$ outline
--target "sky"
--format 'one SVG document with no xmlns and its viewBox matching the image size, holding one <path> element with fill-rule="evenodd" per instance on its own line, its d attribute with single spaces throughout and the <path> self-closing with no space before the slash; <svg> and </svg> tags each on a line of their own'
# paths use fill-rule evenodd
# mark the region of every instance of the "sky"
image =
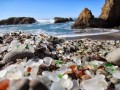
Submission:
<svg viewBox="0 0 120 90">
<path fill-rule="evenodd" d="M 34 17 L 36 19 L 44 19 L 53 18 L 57 16 L 58 17 L 71 17 L 75 18 L 79 16 L 80 12 L 85 8 L 89 8 L 92 12 L 95 17 L 98 17 L 100 15 L 101 11 L 101 9 L 105 1 L 106 0 L 0 0 L 0 19 L 5 19 L 11 17 L 20 17 L 24 16 L 29 17 Z"/>
</svg>

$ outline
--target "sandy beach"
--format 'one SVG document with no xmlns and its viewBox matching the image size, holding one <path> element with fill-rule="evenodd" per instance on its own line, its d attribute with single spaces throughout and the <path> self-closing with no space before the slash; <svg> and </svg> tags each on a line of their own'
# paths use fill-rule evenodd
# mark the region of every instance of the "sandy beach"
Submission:
<svg viewBox="0 0 120 90">
<path fill-rule="evenodd" d="M 120 30 L 119 32 L 111 33 L 107 34 L 95 35 L 82 36 L 72 37 L 65 37 L 65 39 L 72 40 L 76 39 L 89 38 L 95 40 L 120 40 Z"/>
</svg>

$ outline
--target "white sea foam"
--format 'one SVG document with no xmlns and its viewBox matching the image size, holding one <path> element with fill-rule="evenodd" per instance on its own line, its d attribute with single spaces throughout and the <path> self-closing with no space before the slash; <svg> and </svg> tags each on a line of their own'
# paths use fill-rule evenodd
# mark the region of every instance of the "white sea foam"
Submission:
<svg viewBox="0 0 120 90">
<path fill-rule="evenodd" d="M 108 34 L 118 32 L 120 30 L 112 29 L 110 30 L 106 29 L 106 32 L 102 32 L 94 33 L 82 33 L 78 34 L 66 35 L 57 35 L 57 37 L 62 38 L 66 38 L 77 37 L 81 37 L 79 36 L 83 37 L 81 36 L 87 36 L 100 35 Z M 101 28 L 101 30 L 102 30 L 102 29 Z M 104 30 L 105 30 L 105 29 L 104 28 Z"/>
<path fill-rule="evenodd" d="M 112 30 L 108 29 L 95 28 L 87 29 L 83 29 L 76 31 L 78 30 L 73 30 L 72 31 L 71 26 L 73 22 L 64 23 L 56 24 L 51 24 L 55 21 L 52 19 L 41 19 L 43 20 L 38 20 L 39 22 L 34 24 L 28 25 L 30 24 L 24 25 L 6 25 L 0 26 L 0 36 L 1 36 L 6 33 L 18 31 L 21 31 L 27 33 L 38 34 L 42 33 L 43 34 L 51 35 L 63 38 L 66 37 L 73 37 L 86 36 L 95 35 L 106 34 L 116 32 L 119 30 L 111 29 Z"/>
<path fill-rule="evenodd" d="M 41 20 L 36 20 L 40 23 L 46 24 L 50 24 L 54 23 L 54 19 L 39 19 Z"/>
</svg>

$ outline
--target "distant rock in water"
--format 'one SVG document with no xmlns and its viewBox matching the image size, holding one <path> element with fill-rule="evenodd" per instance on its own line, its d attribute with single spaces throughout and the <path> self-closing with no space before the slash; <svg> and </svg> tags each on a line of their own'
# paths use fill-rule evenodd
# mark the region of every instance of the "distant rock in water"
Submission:
<svg viewBox="0 0 120 90">
<path fill-rule="evenodd" d="M 62 23 L 72 21 L 74 20 L 71 18 L 66 18 L 56 17 L 54 18 L 55 22 L 53 23 Z"/>
<path fill-rule="evenodd" d="M 36 21 L 34 18 L 30 17 L 10 17 L 12 18 L 5 19 L 0 21 L 0 25 L 10 25 L 23 24 L 31 24 L 36 22 Z"/>
<path fill-rule="evenodd" d="M 101 14 L 99 18 L 94 18 L 94 17 L 89 9 L 85 8 L 81 13 L 77 20 L 76 21 L 72 26 L 72 28 L 76 29 L 83 28 L 91 27 L 92 28 L 111 28 L 118 27 L 120 24 L 120 12 L 119 14 L 120 10 L 120 4 L 119 0 L 106 0 L 104 6 L 103 6 Z"/>
</svg>

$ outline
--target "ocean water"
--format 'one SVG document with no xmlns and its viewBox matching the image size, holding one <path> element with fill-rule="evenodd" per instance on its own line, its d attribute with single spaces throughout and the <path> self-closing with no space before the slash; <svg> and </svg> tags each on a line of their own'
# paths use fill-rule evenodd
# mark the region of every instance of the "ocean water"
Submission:
<svg viewBox="0 0 120 90">
<path fill-rule="evenodd" d="M 75 22 L 74 21 L 65 23 L 59 23 L 55 24 L 53 19 L 40 19 L 42 20 L 37 20 L 37 23 L 32 24 L 16 25 L 4 25 L 0 26 L 0 34 L 1 34 L 17 31 L 22 31 L 26 33 L 38 34 L 43 33 L 41 34 L 45 34 L 61 37 L 72 37 L 79 36 L 94 35 L 103 34 L 115 32 L 119 31 L 117 30 L 113 30 L 115 29 L 110 30 L 106 29 L 95 28 L 87 29 L 81 29 L 77 30 L 71 29 L 71 25 Z"/>
</svg>

